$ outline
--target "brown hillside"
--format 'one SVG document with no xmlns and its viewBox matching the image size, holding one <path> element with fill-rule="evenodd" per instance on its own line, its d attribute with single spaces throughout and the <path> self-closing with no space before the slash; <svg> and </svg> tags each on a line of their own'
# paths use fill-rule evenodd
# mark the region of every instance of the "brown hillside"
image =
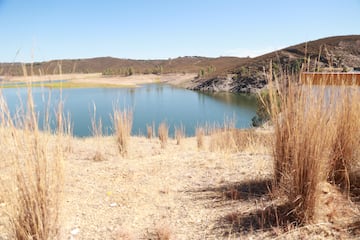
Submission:
<svg viewBox="0 0 360 240">
<path fill-rule="evenodd" d="M 247 59 L 228 72 L 233 74 L 225 77 L 223 75 L 213 76 L 206 78 L 198 79 L 190 88 L 195 90 L 206 91 L 218 91 L 241 92 L 247 93 L 256 91 L 264 87 L 267 83 L 267 77 L 266 72 L 269 72 L 270 63 L 272 60 L 272 70 L 275 75 L 284 71 L 290 74 L 298 74 L 301 70 L 310 71 L 350 71 L 360 69 L 360 35 L 353 35 L 349 36 L 341 36 L 325 38 L 296 45 L 273 52 L 254 58 Z"/>
<path fill-rule="evenodd" d="M 330 37 L 304 43 L 292 46 L 251 59 L 244 66 L 254 69 L 259 68 L 268 67 L 270 60 L 276 63 L 281 63 L 283 66 L 294 67 L 295 62 L 302 63 L 305 58 L 310 59 L 314 65 L 316 60 L 318 65 L 323 68 L 326 67 L 341 68 L 343 67 L 352 68 L 360 66 L 360 35 L 351 35 L 349 36 L 342 36 Z M 240 72 L 239 67 L 233 72 Z"/>
<path fill-rule="evenodd" d="M 32 64 L 28 63 L 25 65 L 27 74 L 39 75 L 64 73 L 90 73 L 101 72 L 108 75 L 126 75 L 131 68 L 132 73 L 144 74 L 155 73 L 181 73 L 185 72 L 190 73 L 197 73 L 202 69 L 206 72 L 214 73 L 215 72 L 220 73 L 228 71 L 240 64 L 246 62 L 247 58 L 228 57 L 210 58 L 194 56 L 196 57 L 179 57 L 174 59 L 160 60 L 139 60 L 123 59 L 108 57 L 103 57 L 87 59 L 56 60 L 45 62 L 36 62 Z M 24 71 L 21 63 L 2 63 L 0 66 L 1 70 L 0 75 L 24 75 Z"/>
</svg>

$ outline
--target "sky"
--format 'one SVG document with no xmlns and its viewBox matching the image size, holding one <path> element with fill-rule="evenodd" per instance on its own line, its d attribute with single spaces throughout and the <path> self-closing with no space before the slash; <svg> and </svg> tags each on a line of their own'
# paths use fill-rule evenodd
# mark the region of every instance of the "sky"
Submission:
<svg viewBox="0 0 360 240">
<path fill-rule="evenodd" d="M 36 62 L 57 59 L 76 59 L 108 56 L 121 58 L 140 59 L 165 59 L 183 56 L 201 56 L 214 57 L 225 56 L 252 57 L 300 43 L 330 36 L 360 34 L 360 0 L 304 0 L 300 1 L 288 0 L 0 0 L 0 62 Z"/>
</svg>

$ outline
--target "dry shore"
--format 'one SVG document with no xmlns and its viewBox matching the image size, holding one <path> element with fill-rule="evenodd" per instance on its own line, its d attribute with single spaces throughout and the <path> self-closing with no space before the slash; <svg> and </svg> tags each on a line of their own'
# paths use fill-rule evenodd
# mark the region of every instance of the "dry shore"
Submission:
<svg viewBox="0 0 360 240">
<path fill-rule="evenodd" d="M 178 85 L 189 82 L 195 78 L 196 74 L 192 73 L 182 74 L 163 74 L 159 75 L 151 74 L 145 74 L 126 76 L 128 77 L 120 76 L 104 76 L 100 73 L 93 73 L 89 74 L 69 74 L 53 75 L 31 76 L 4 76 L 0 78 L 9 83 L 24 82 L 32 82 L 34 83 L 44 81 L 66 80 L 74 83 L 93 84 L 114 85 L 130 87 L 135 87 L 141 84 L 151 83 L 166 82 L 171 84 Z"/>
<path fill-rule="evenodd" d="M 175 139 L 171 139 L 163 149 L 158 138 L 149 139 L 139 136 L 130 137 L 129 151 L 127 157 L 119 154 L 114 136 L 103 137 L 77 138 L 70 137 L 66 140 L 64 166 L 64 191 L 62 199 L 62 205 L 59 210 L 61 227 L 59 239 L 209 239 L 290 239 L 298 238 L 307 239 L 336 239 L 340 236 L 338 232 L 322 226 L 313 226 L 286 231 L 275 226 L 263 225 L 258 221 L 265 221 L 259 213 L 276 204 L 269 193 L 269 186 L 272 174 L 272 159 L 269 146 L 264 140 L 273 134 L 268 130 L 256 130 L 259 135 L 257 139 L 247 138 L 241 151 L 223 151 L 210 149 L 212 136 L 204 136 L 204 148 L 198 149 L 196 137 L 184 138 L 178 146 Z M 6 203 L 0 199 L 0 239 L 9 239 L 5 214 Z M 6 174 L 11 172 L 12 165 L 3 161 L 0 164 L 2 171 L 1 179 L 6 179 Z M 94 160 L 95 155 L 100 153 L 101 161 Z"/>
</svg>

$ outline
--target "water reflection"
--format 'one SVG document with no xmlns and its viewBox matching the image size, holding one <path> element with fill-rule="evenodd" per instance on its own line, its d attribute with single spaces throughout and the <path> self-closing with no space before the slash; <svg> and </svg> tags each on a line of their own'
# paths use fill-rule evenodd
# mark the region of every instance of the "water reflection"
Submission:
<svg viewBox="0 0 360 240">
<path fill-rule="evenodd" d="M 205 93 L 200 93 L 203 102 L 206 102 L 205 98 L 209 98 L 217 100 L 225 103 L 232 106 L 245 108 L 249 109 L 253 109 L 256 108 L 256 104 L 257 100 L 256 95 L 246 94 L 240 94 L 223 92 L 215 93 L 209 93 L 203 92 Z"/>
</svg>

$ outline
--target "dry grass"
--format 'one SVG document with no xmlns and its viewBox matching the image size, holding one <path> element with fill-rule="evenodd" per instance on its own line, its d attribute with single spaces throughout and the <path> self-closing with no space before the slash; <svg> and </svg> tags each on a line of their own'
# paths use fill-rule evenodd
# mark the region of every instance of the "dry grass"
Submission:
<svg viewBox="0 0 360 240">
<path fill-rule="evenodd" d="M 167 144 L 168 140 L 168 134 L 169 128 L 166 122 L 163 122 L 159 124 L 158 131 L 158 135 L 161 145 L 162 148 L 165 148 Z"/>
<path fill-rule="evenodd" d="M 323 130 L 331 128 L 330 112 L 324 111 L 325 101 L 323 88 L 318 95 L 314 95 L 310 86 L 299 87 L 290 82 L 286 93 L 281 93 L 281 104 L 275 101 L 272 102 L 272 113 L 275 132 L 274 155 L 274 185 L 285 193 L 292 205 L 292 211 L 300 222 L 311 222 L 315 210 L 316 188 L 320 182 L 326 181 L 326 164 L 328 157 L 326 149 L 332 141 L 332 135 L 330 131 Z M 275 100 L 275 93 L 271 92 L 272 100 Z"/>
<path fill-rule="evenodd" d="M 105 158 L 101 151 L 101 138 L 103 135 L 102 126 L 102 122 L 101 117 L 97 122 L 96 117 L 96 106 L 97 105 L 93 104 L 93 115 L 91 121 L 91 127 L 92 135 L 96 140 L 96 150 L 93 159 L 95 161 L 104 161 L 105 159 Z"/>
<path fill-rule="evenodd" d="M 120 111 L 115 108 L 113 114 L 113 121 L 115 132 L 116 140 L 120 154 L 124 155 L 123 156 L 127 154 L 129 146 L 129 143 L 132 126 L 133 120 L 133 115 L 131 110 L 124 109 L 126 110 L 122 111 Z"/>
<path fill-rule="evenodd" d="M 278 84 L 275 88 L 270 81 L 271 114 L 275 132 L 275 139 L 273 147 L 274 165 L 274 189 L 275 196 L 284 192 L 290 204 L 290 211 L 296 218 L 299 223 L 317 222 L 315 214 L 319 208 L 323 207 L 316 203 L 320 193 L 317 189 L 330 178 L 331 181 L 344 187 L 348 190 L 350 185 L 349 178 L 349 170 L 354 161 L 354 153 L 357 147 L 356 139 L 358 139 L 360 112 L 355 109 L 359 101 L 348 100 L 349 94 L 345 92 L 323 86 L 297 85 L 293 81 L 286 82 L 287 86 L 281 89 Z M 358 92 L 351 96 L 358 96 Z"/>
<path fill-rule="evenodd" d="M 210 137 L 210 144 L 209 149 L 214 152 L 218 151 L 226 153 L 242 152 L 246 152 L 254 154 L 267 154 L 270 152 L 273 136 L 272 132 L 268 131 L 264 131 L 253 129 L 223 129 L 219 128 L 213 130 Z"/>
<path fill-rule="evenodd" d="M 197 127 L 195 130 L 196 139 L 197 141 L 197 145 L 198 149 L 202 149 L 204 148 L 204 144 L 205 128 L 203 127 Z"/>
<path fill-rule="evenodd" d="M 148 139 L 152 139 L 154 136 L 155 132 L 155 128 L 154 123 L 151 125 L 146 125 L 147 133 L 147 137 Z"/>
<path fill-rule="evenodd" d="M 181 140 L 185 137 L 185 128 L 183 124 L 179 124 L 181 125 L 177 127 L 176 125 L 175 128 L 175 134 L 176 144 L 179 145 L 181 144 Z"/>
<path fill-rule="evenodd" d="M 59 232 L 59 214 L 61 201 L 63 178 L 63 169 L 62 165 L 64 149 L 62 148 L 64 143 L 64 123 L 61 117 L 62 113 L 57 113 L 57 124 L 58 130 L 51 141 L 49 134 L 41 132 L 38 127 L 38 119 L 35 113 L 31 90 L 29 88 L 27 107 L 26 111 L 20 111 L 18 115 L 13 118 L 10 114 L 3 99 L 1 99 L 1 128 L 6 128 L 9 134 L 2 133 L 0 136 L 2 140 L 7 145 L 2 145 L 1 150 L 2 160 L 12 164 L 13 168 L 11 181 L 0 184 L 7 187 L 5 196 L 8 216 L 9 220 L 9 235 L 14 239 L 57 239 Z"/>
<path fill-rule="evenodd" d="M 336 121 L 333 130 L 335 135 L 333 143 L 331 147 L 330 166 L 329 181 L 339 186 L 349 196 L 351 184 L 350 180 L 350 176 L 352 172 L 352 168 L 360 162 L 359 148 L 360 130 L 360 108 L 359 104 L 360 100 L 360 95 L 359 90 L 343 86 L 339 91 L 340 91 L 336 105 Z"/>
<path fill-rule="evenodd" d="M 258 154 L 266 154 L 270 153 L 271 146 L 273 141 L 273 134 L 271 131 L 267 130 L 249 129 L 239 130 L 235 129 L 232 131 L 232 135 L 233 141 L 234 141 L 236 146 L 236 150 L 242 152 L 248 152 L 253 154 L 257 153 Z"/>
</svg>

